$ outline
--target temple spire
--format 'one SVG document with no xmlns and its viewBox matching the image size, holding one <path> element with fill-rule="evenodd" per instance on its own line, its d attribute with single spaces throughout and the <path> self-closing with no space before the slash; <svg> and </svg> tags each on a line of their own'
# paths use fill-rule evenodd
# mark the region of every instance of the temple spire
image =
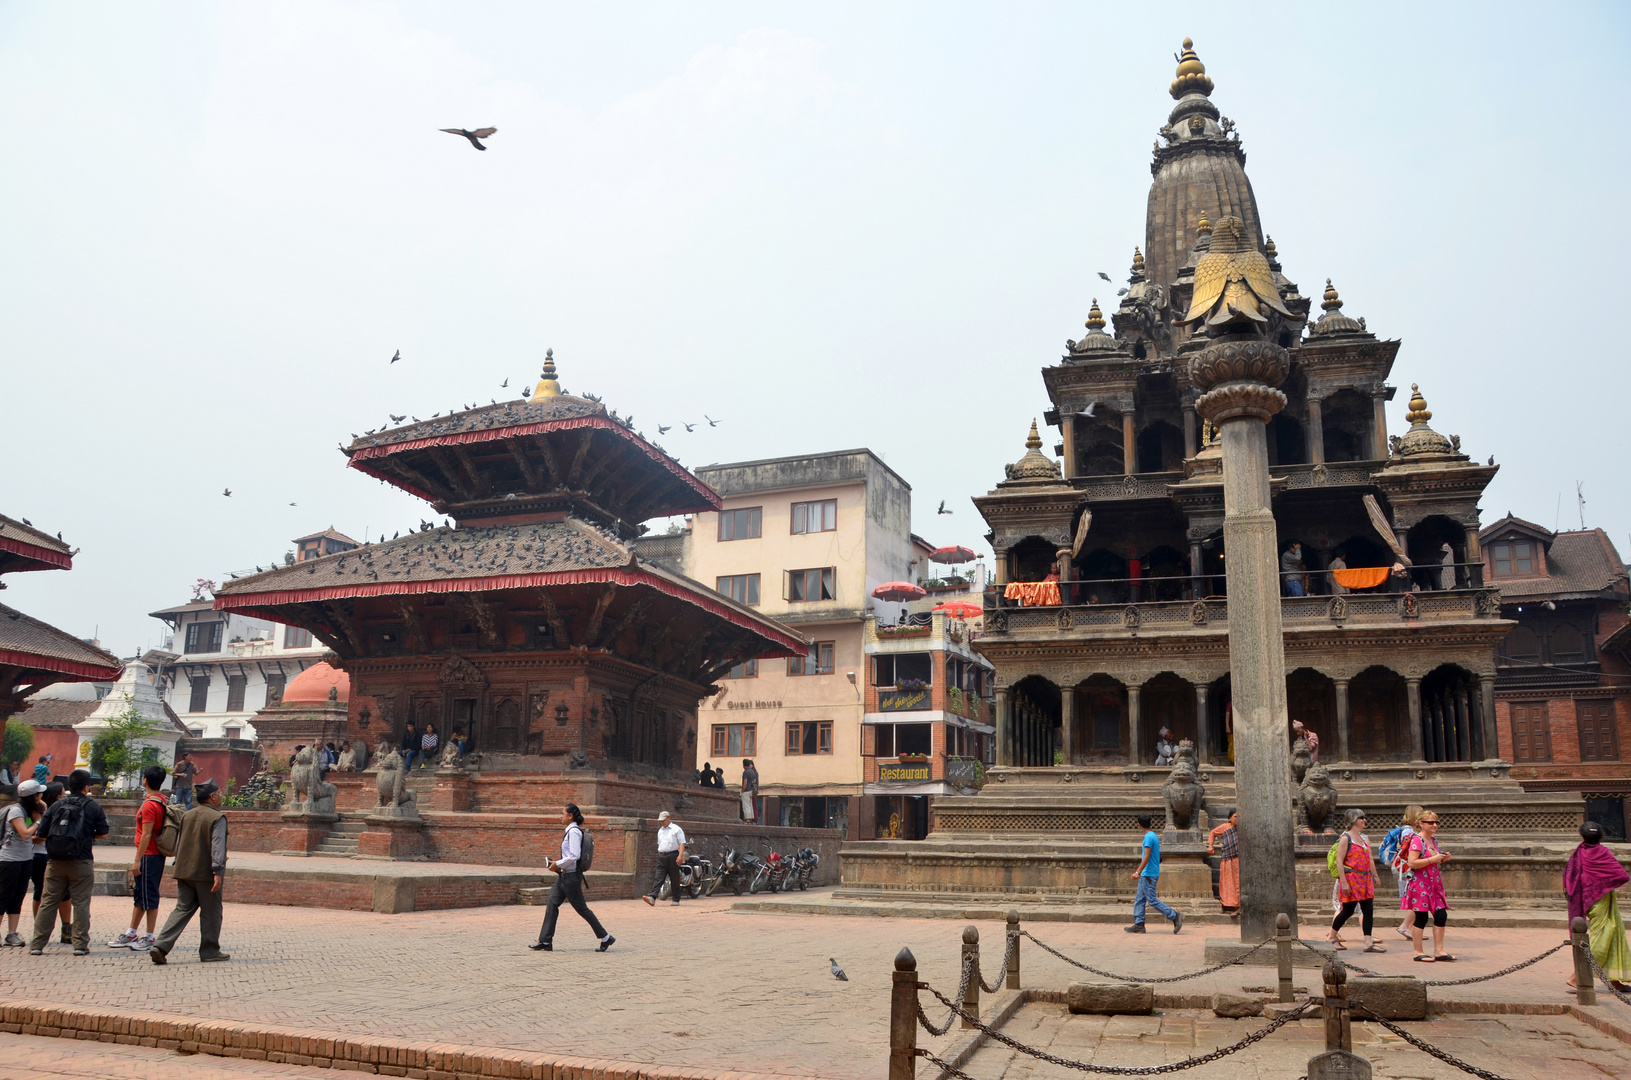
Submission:
<svg viewBox="0 0 1631 1080">
<path fill-rule="evenodd" d="M 1213 80 L 1206 76 L 1205 67 L 1194 50 L 1192 40 L 1186 37 L 1183 42 L 1183 51 L 1176 70 L 1176 79 L 1171 85 L 1169 92 L 1174 99 L 1180 99 L 1191 93 L 1198 93 L 1208 97 L 1214 88 Z"/>
<path fill-rule="evenodd" d="M 1420 391 L 1418 384 L 1412 383 L 1411 387 L 1412 393 L 1406 418 L 1412 425 L 1424 425 L 1431 419 L 1433 414 L 1427 407 L 1427 403 Z M 1328 290 L 1327 296 L 1334 296 L 1334 292 Z"/>
<path fill-rule="evenodd" d="M 558 396 L 561 391 L 553 358 L 553 351 L 550 347 L 546 352 L 546 356 L 541 378 L 528 401 L 534 402 Z"/>
</svg>

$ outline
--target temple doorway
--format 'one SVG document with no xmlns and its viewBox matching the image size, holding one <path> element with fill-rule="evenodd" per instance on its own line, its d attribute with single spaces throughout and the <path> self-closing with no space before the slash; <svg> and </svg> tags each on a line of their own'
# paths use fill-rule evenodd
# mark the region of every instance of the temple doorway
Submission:
<svg viewBox="0 0 1631 1080">
<path fill-rule="evenodd" d="M 1156 756 L 1154 750 L 1161 728 L 1165 727 L 1171 731 L 1171 741 L 1175 746 L 1182 738 L 1197 742 L 1196 695 L 1194 685 L 1170 672 L 1163 672 L 1143 685 L 1140 692 L 1141 718 L 1142 760 L 1153 762 Z"/>
<path fill-rule="evenodd" d="M 1108 675 L 1098 674 L 1078 685 L 1075 700 L 1075 723 L 1073 764 L 1125 763 L 1127 759 L 1127 695 L 1124 685 Z"/>
<path fill-rule="evenodd" d="M 1301 720 L 1306 728 L 1318 735 L 1324 760 L 1335 760 L 1337 745 L 1335 684 L 1330 678 L 1310 668 L 1299 668 L 1287 675 L 1287 700 L 1289 720 Z"/>
<path fill-rule="evenodd" d="M 1367 669 L 1352 679 L 1349 686 L 1351 755 L 1355 761 L 1368 762 L 1408 761 L 1412 758 L 1406 679 L 1387 668 L 1376 666 Z"/>
<path fill-rule="evenodd" d="M 1443 665 L 1428 674 L 1421 683 L 1421 716 L 1426 759 L 1431 762 L 1462 762 L 1480 760 L 1485 756 L 1479 714 L 1479 686 L 1477 677 L 1465 669 L 1455 665 Z"/>
<path fill-rule="evenodd" d="M 1009 700 L 1012 765 L 1026 767 L 1050 766 L 1055 764 L 1055 754 L 1060 745 L 1061 733 L 1062 698 L 1059 689 L 1050 681 L 1040 676 L 1029 676 L 1014 685 Z"/>
</svg>

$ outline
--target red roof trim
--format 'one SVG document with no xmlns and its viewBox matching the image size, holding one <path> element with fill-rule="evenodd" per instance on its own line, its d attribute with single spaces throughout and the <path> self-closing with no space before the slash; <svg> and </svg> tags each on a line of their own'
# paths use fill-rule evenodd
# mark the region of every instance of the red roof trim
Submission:
<svg viewBox="0 0 1631 1080">
<path fill-rule="evenodd" d="M 764 658 L 806 655 L 809 646 L 803 640 L 775 630 L 698 591 L 644 570 L 604 568 L 559 572 L 392 583 L 371 583 L 224 595 L 214 600 L 216 610 L 238 610 L 273 605 L 384 595 L 407 595 L 504 590 L 543 586 L 606 583 L 629 586 L 644 585 L 697 606 L 782 646 L 788 651 L 764 654 Z"/>
<path fill-rule="evenodd" d="M 664 467 L 703 498 L 706 505 L 676 509 L 674 513 L 689 513 L 723 509 L 719 495 L 669 456 L 630 430 L 604 416 L 586 416 L 461 432 L 408 440 L 403 442 L 365 447 L 352 452 L 349 465 L 432 502 L 435 498 L 413 486 L 359 463 L 404 451 L 430 447 L 494 441 L 505 438 L 590 427 L 608 430 L 632 442 L 650 458 Z"/>
<path fill-rule="evenodd" d="M 70 555 L 23 541 L 0 537 L 0 551 L 6 551 L 46 564 L 44 567 L 15 568 L 21 571 L 44 569 L 72 569 L 72 560 Z"/>
<path fill-rule="evenodd" d="M 122 670 L 122 665 L 111 667 L 87 664 L 13 650 L 0 649 L 0 664 L 17 666 L 32 670 L 42 670 L 75 676 L 74 681 L 113 681 Z"/>
</svg>

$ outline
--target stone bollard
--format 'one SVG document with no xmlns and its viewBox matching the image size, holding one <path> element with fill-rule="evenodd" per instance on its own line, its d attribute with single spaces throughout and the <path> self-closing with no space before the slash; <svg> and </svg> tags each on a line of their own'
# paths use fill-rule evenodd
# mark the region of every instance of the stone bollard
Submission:
<svg viewBox="0 0 1631 1080">
<path fill-rule="evenodd" d="M 915 958 L 908 948 L 903 948 L 896 956 L 892 984 L 890 1030 L 890 1059 L 888 1080 L 914 1080 L 917 1045 L 917 1008 L 918 984 Z"/>
<path fill-rule="evenodd" d="M 1280 913 L 1276 919 L 1276 932 L 1275 936 L 1278 968 L 1278 1000 L 1282 1003 L 1291 1003 L 1294 999 L 1292 949 L 1293 942 L 1290 918 L 1286 913 Z"/>
<path fill-rule="evenodd" d="M 1353 1053 L 1346 983 L 1348 971 L 1340 961 L 1334 960 L 1327 963 L 1323 974 L 1324 988 L 1325 1052 L 1309 1059 L 1307 1080 L 1370 1080 L 1371 1068 L 1368 1060 Z"/>
<path fill-rule="evenodd" d="M 1020 990 L 1020 958 L 1019 953 L 1020 926 L 1018 911 L 1011 908 L 1007 913 L 1007 940 L 1009 944 L 1009 961 L 1006 977 L 1006 989 Z"/>
<path fill-rule="evenodd" d="M 1577 986 L 1577 1002 L 1582 1005 L 1596 1005 L 1595 978 L 1590 962 L 1589 924 L 1585 917 L 1575 917 L 1571 924 L 1571 940 L 1573 944 L 1574 968 Z"/>
<path fill-rule="evenodd" d="M 976 926 L 970 925 L 965 928 L 962 935 L 962 953 L 963 963 L 967 964 L 971 957 L 973 964 L 962 1004 L 966 1017 L 961 1019 L 960 1026 L 966 1029 L 975 1027 L 973 1023 L 968 1017 L 979 1018 L 979 999 L 981 990 L 979 960 L 979 935 Z"/>
</svg>

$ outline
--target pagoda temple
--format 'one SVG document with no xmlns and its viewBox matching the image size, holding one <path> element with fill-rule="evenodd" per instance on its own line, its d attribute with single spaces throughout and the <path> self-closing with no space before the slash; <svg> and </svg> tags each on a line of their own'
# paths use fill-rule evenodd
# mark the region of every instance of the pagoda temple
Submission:
<svg viewBox="0 0 1631 1080">
<path fill-rule="evenodd" d="M 595 398 L 562 393 L 551 350 L 531 398 L 479 407 L 366 435 L 345 448 L 350 467 L 412 493 L 457 523 L 450 527 L 425 522 L 414 532 L 227 582 L 217 590 L 214 606 L 308 629 L 331 648 L 350 679 L 350 736 L 394 747 L 409 721 L 465 738 L 485 777 L 504 770 L 636 774 L 667 783 L 694 783 L 697 705 L 721 673 L 749 659 L 803 654 L 807 643 L 790 629 L 704 586 L 638 558 L 633 542 L 648 518 L 719 509 L 718 495 Z"/>
<path fill-rule="evenodd" d="M 106 651 L 0 603 L 0 724 L 27 706 L 27 697 L 52 684 L 63 682 L 112 682 L 123 668 L 119 660 Z M 23 521 L 0 515 L 0 575 L 19 572 L 72 569 L 73 550 L 64 542 Z"/>
</svg>

